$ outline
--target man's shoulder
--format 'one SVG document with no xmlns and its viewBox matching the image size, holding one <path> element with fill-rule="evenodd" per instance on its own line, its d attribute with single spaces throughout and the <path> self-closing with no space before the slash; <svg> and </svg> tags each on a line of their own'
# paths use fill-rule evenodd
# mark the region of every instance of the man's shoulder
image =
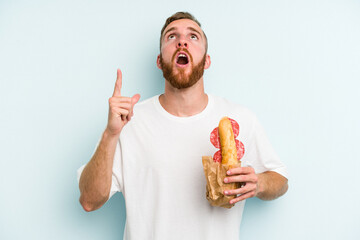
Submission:
<svg viewBox="0 0 360 240">
<path fill-rule="evenodd" d="M 154 96 L 143 99 L 145 100 L 141 100 L 135 105 L 139 107 L 140 106 L 145 106 L 152 103 L 153 102 L 160 96 L 158 95 L 154 95 Z"/>
<path fill-rule="evenodd" d="M 158 99 L 159 95 L 155 95 L 155 96 L 150 97 L 140 101 L 134 106 L 134 111 L 140 112 L 145 110 L 145 111 L 150 109 L 148 108 L 154 107 L 155 105 L 156 100 Z"/>
<path fill-rule="evenodd" d="M 221 109 L 226 109 L 231 112 L 237 112 L 237 113 L 246 115 L 250 117 L 255 117 L 255 113 L 246 106 L 242 104 L 232 100 L 227 99 L 227 98 L 210 94 L 207 94 L 213 99 L 215 107 Z"/>
</svg>

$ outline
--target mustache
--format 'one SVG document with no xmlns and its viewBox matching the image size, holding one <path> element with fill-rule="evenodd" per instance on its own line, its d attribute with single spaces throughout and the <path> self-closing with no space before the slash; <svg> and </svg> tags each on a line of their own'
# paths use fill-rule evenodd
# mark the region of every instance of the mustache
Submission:
<svg viewBox="0 0 360 240">
<path fill-rule="evenodd" d="M 189 61 L 192 62 L 192 58 L 193 60 L 192 56 L 189 51 L 185 48 L 180 48 L 176 50 L 172 57 L 172 63 L 176 57 L 177 54 L 182 51 L 183 52 L 185 52 L 189 57 L 190 58 Z"/>
</svg>

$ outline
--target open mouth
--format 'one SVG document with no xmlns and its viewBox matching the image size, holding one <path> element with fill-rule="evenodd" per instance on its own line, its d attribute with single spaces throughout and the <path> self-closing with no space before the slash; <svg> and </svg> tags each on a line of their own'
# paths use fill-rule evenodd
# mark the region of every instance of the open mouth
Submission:
<svg viewBox="0 0 360 240">
<path fill-rule="evenodd" d="M 179 53 L 177 57 L 176 62 L 178 65 L 183 66 L 187 65 L 189 63 L 189 59 L 187 55 L 184 53 Z"/>
</svg>

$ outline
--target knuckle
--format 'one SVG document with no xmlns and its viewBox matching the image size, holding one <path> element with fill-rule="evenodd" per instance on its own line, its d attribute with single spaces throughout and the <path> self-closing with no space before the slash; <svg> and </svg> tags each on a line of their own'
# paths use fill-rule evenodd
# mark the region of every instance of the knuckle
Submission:
<svg viewBox="0 0 360 240">
<path fill-rule="evenodd" d="M 116 101 L 116 97 L 110 97 L 109 99 L 109 103 L 115 103 Z"/>
</svg>

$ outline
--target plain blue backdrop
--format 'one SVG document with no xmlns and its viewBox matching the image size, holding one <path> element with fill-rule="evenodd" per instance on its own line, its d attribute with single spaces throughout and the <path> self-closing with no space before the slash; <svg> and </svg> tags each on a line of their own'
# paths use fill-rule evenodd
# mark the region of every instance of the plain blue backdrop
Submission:
<svg viewBox="0 0 360 240">
<path fill-rule="evenodd" d="M 189 0 L 177 1 L 93 1 L 68 0 L 56 1 L 35 0 L 31 1 L 0 0 L 0 154 L 0 239 L 121 239 L 125 222 L 125 208 L 123 196 L 118 193 L 98 211 L 85 213 L 78 202 L 79 194 L 76 176 L 76 169 L 89 160 L 106 123 L 108 106 L 107 101 L 112 94 L 118 66 L 123 72 L 123 95 L 140 93 L 144 99 L 162 92 L 164 85 L 161 71 L 156 68 L 156 58 L 159 51 L 160 30 L 166 18 L 177 11 L 188 11 L 194 14 L 202 24 L 209 40 L 209 52 L 213 65 L 204 74 L 206 92 L 225 97 L 246 106 L 257 114 L 279 156 L 288 167 L 290 175 L 288 194 L 278 200 L 267 202 L 256 199 L 247 200 L 241 230 L 241 239 L 251 240 L 260 239 L 292 240 L 305 239 L 349 240 L 360 239 L 359 166 L 360 114 L 359 110 L 360 64 L 360 0 L 323 0 L 193 1 Z"/>
</svg>

